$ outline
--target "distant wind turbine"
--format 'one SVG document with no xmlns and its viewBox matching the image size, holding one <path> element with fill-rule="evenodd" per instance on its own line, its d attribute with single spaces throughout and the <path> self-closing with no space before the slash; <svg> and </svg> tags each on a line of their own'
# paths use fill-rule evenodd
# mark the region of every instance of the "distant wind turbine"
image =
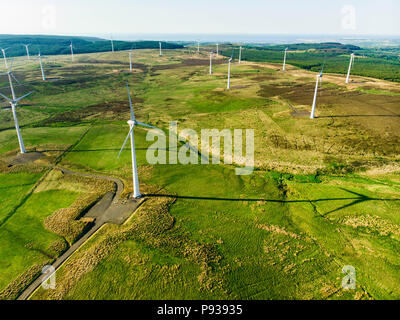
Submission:
<svg viewBox="0 0 400 320">
<path fill-rule="evenodd" d="M 29 49 L 30 44 L 28 44 L 24 45 L 26 44 L 22 45 L 25 47 L 27 55 L 28 60 L 30 60 L 30 56 Z"/>
<path fill-rule="evenodd" d="M 283 67 L 283 71 L 286 71 L 286 65 L 287 53 L 288 49 L 287 47 L 284 51 L 284 58 Z"/>
<path fill-rule="evenodd" d="M 114 51 L 114 44 L 112 36 L 110 40 L 111 42 L 111 47 L 113 53 Z"/>
<path fill-rule="evenodd" d="M 43 81 L 46 81 L 46 79 L 43 66 L 42 59 L 43 55 L 42 57 L 41 53 L 39 48 L 39 52 L 38 56 L 41 70 L 42 77 Z"/>
<path fill-rule="evenodd" d="M 134 71 L 133 70 L 133 68 L 132 57 L 133 51 L 132 48 L 129 52 L 130 67 L 130 72 Z"/>
<path fill-rule="evenodd" d="M 162 42 L 159 42 L 159 55 L 161 58 L 162 54 Z"/>
<path fill-rule="evenodd" d="M 71 60 L 74 61 L 74 56 L 73 45 L 72 40 L 70 44 L 71 56 Z"/>
<path fill-rule="evenodd" d="M 231 63 L 233 59 L 233 51 L 232 49 L 232 54 L 229 60 L 228 74 L 227 89 L 230 89 L 230 85 L 231 69 Z"/>
<path fill-rule="evenodd" d="M 242 56 L 242 46 L 240 46 L 239 51 L 239 59 L 238 63 L 241 64 Z"/>
<path fill-rule="evenodd" d="M 350 58 L 349 69 L 348 67 L 348 72 L 346 80 L 346 83 L 347 85 L 350 81 L 350 77 L 352 66 L 354 62 L 354 57 L 355 57 L 354 53 L 352 53 Z"/>
<path fill-rule="evenodd" d="M 131 152 L 132 164 L 133 186 L 133 198 L 140 198 L 141 194 L 139 188 L 139 182 L 138 178 L 137 165 L 135 149 L 134 133 L 134 129 L 136 125 L 144 126 L 148 128 L 157 129 L 157 128 L 141 122 L 135 120 L 135 117 L 133 109 L 131 97 L 128 83 L 127 86 L 130 108 L 131 116 L 128 122 L 130 129 L 128 134 L 126 138 L 118 155 L 118 159 L 119 158 L 126 144 L 129 137 L 131 141 Z"/>
<path fill-rule="evenodd" d="M 12 72 L 12 64 L 11 66 L 7 73 L 9 81 L 12 97 L 13 98 L 9 98 L 4 95 L 0 93 L 0 95 L 10 103 L 16 129 L 20 148 L 20 152 L 23 154 L 26 153 L 25 147 L 23 141 L 18 122 L 18 120 L 16 112 L 16 108 L 18 104 L 19 101 L 25 98 L 31 94 L 33 93 L 31 92 L 19 98 L 16 97 L 12 81 L 12 77 L 13 78 L 18 82 Z"/>
<path fill-rule="evenodd" d="M 8 65 L 6 53 L 6 50 L 10 49 L 8 48 L 1 48 L 1 49 L 3 56 L 6 70 L 7 68 L 8 70 Z"/>
<path fill-rule="evenodd" d="M 317 102 L 318 89 L 319 85 L 322 85 L 322 81 L 324 66 L 323 67 L 321 71 L 317 76 L 315 91 L 314 96 L 313 102 L 312 109 L 310 117 L 310 119 L 314 119 L 315 117 L 316 102 Z"/>
<path fill-rule="evenodd" d="M 217 42 L 216 47 L 216 54 L 218 57 L 219 53 L 219 45 Z"/>
<path fill-rule="evenodd" d="M 212 62 L 213 52 L 210 52 L 210 63 L 209 74 L 212 75 Z"/>
</svg>

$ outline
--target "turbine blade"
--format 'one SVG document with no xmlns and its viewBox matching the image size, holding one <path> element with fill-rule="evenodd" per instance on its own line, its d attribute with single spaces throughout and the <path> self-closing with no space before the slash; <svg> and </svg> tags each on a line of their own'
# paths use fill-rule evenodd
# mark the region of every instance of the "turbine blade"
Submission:
<svg viewBox="0 0 400 320">
<path fill-rule="evenodd" d="M 10 73 L 10 74 L 15 81 L 19 84 L 21 84 L 19 80 L 15 77 L 13 73 Z"/>
<path fill-rule="evenodd" d="M 159 129 L 158 128 L 144 123 L 137 121 L 135 121 L 135 123 L 144 127 L 155 129 Z"/>
<path fill-rule="evenodd" d="M 25 98 L 33 93 L 33 92 L 34 91 L 30 92 L 27 94 L 15 100 L 15 102 L 17 102 Z"/>
<path fill-rule="evenodd" d="M 12 99 L 11 99 L 0 93 L 0 96 L 7 100 L 10 104 L 11 103 L 13 102 Z"/>
<path fill-rule="evenodd" d="M 135 121 L 135 119 L 132 103 L 131 96 L 129 88 L 129 84 L 127 82 L 127 87 L 129 102 L 130 106 L 131 118 L 132 121 Z"/>
<path fill-rule="evenodd" d="M 133 125 L 129 132 L 125 140 L 119 153 L 117 158 L 119 158 L 126 144 L 126 143 L 128 140 L 132 131 L 133 131 L 134 127 Z"/>
</svg>

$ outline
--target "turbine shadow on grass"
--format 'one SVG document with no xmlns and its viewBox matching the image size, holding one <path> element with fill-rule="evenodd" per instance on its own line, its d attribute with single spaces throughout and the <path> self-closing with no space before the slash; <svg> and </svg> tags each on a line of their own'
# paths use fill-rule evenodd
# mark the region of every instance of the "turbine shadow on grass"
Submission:
<svg viewBox="0 0 400 320">
<path fill-rule="evenodd" d="M 375 198 L 364 195 L 343 188 L 339 188 L 358 197 L 354 197 L 328 198 L 312 199 L 285 200 L 277 199 L 253 198 L 226 198 L 210 197 L 188 196 L 184 196 L 164 194 L 144 194 L 143 197 L 161 197 L 181 199 L 194 200 L 204 200 L 219 201 L 248 202 L 260 202 L 283 203 L 311 203 L 331 201 L 339 201 L 354 200 L 348 204 L 335 209 L 325 213 L 321 215 L 324 216 L 355 205 L 361 203 L 368 201 L 400 201 L 400 199 L 393 199 Z"/>
<path fill-rule="evenodd" d="M 89 149 L 73 150 L 67 151 L 70 152 L 76 152 L 74 153 L 83 152 L 102 152 L 113 151 L 118 152 L 121 150 L 119 149 L 114 148 L 111 148 L 107 149 Z M 145 150 L 143 151 L 150 150 L 157 150 L 168 151 L 168 149 L 154 148 L 135 148 L 135 150 Z M 66 150 L 48 149 L 40 152 L 63 152 Z"/>
<path fill-rule="evenodd" d="M 344 118 L 361 117 L 392 117 L 396 118 L 400 117 L 400 115 L 382 115 L 376 114 L 378 115 L 341 115 L 323 116 L 319 116 L 316 118 Z"/>
</svg>

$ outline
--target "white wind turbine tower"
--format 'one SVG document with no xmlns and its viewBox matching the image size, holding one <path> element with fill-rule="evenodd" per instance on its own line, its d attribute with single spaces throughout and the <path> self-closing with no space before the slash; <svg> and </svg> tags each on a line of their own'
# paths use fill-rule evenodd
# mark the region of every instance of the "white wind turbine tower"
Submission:
<svg viewBox="0 0 400 320">
<path fill-rule="evenodd" d="M 39 48 L 39 52 L 38 56 L 40 64 L 41 72 L 43 81 L 46 81 L 46 79 L 43 66 L 42 60 L 42 56 Z"/>
<path fill-rule="evenodd" d="M 212 61 L 213 53 L 211 50 L 210 55 L 210 63 L 209 74 L 212 75 Z"/>
<path fill-rule="evenodd" d="M 232 51 L 232 55 L 229 60 L 228 74 L 227 89 L 230 89 L 230 84 L 231 68 L 231 63 L 233 59 L 233 53 Z"/>
<path fill-rule="evenodd" d="M 139 182 L 138 178 L 137 165 L 135 149 L 134 133 L 134 129 L 136 125 L 143 126 L 149 128 L 158 129 L 154 127 L 136 120 L 135 119 L 132 103 L 129 87 L 128 83 L 127 86 L 130 108 L 131 116 L 128 122 L 129 126 L 130 126 L 130 130 L 126 138 L 118 155 L 118 159 L 125 146 L 128 139 L 130 138 L 131 142 L 131 153 L 132 163 L 133 185 L 133 198 L 140 198 L 141 196 L 139 188 Z"/>
<path fill-rule="evenodd" d="M 163 56 L 162 55 L 162 43 L 160 40 L 159 45 L 159 57 Z"/>
<path fill-rule="evenodd" d="M 348 84 L 350 80 L 351 69 L 354 62 L 354 58 L 355 56 L 353 52 L 351 55 L 349 66 L 348 72 L 346 80 L 346 84 Z"/>
<path fill-rule="evenodd" d="M 315 91 L 314 96 L 313 102 L 312 109 L 310 116 L 310 119 L 314 119 L 315 117 L 316 101 L 317 103 L 318 88 L 322 83 L 323 72 L 324 66 L 321 71 L 317 76 Z"/>
<path fill-rule="evenodd" d="M 25 45 L 24 43 L 24 46 L 26 50 L 28 60 L 30 60 L 30 56 L 29 49 L 30 44 Z"/>
<path fill-rule="evenodd" d="M 242 54 L 242 46 L 240 46 L 239 51 L 239 59 L 238 63 L 241 64 Z"/>
<path fill-rule="evenodd" d="M 216 54 L 218 57 L 219 53 L 219 45 L 217 42 L 216 47 Z"/>
<path fill-rule="evenodd" d="M 71 60 L 74 61 L 74 54 L 72 40 L 70 44 L 71 56 Z"/>
<path fill-rule="evenodd" d="M 286 61 L 288 48 L 286 48 L 284 52 L 284 58 L 283 67 L 283 71 L 287 70 L 286 69 Z"/>
<path fill-rule="evenodd" d="M 133 67 L 132 58 L 133 51 L 132 48 L 129 52 L 130 69 L 130 73 L 131 72 L 133 71 Z"/>
<path fill-rule="evenodd" d="M 110 40 L 111 42 L 111 47 L 113 53 L 114 51 L 114 44 L 112 36 Z"/>
<path fill-rule="evenodd" d="M 6 50 L 10 49 L 8 48 L 1 48 L 1 49 L 3 56 L 6 70 L 7 68 L 8 70 L 8 64 L 6 54 Z"/>
<path fill-rule="evenodd" d="M 26 152 L 22 137 L 19 126 L 16 112 L 16 108 L 18 104 L 18 102 L 33 93 L 31 92 L 19 98 L 16 98 L 16 97 L 12 81 L 12 77 L 13 78 L 17 81 L 15 77 L 12 72 L 12 64 L 11 66 L 7 73 L 9 81 L 11 91 L 12 95 L 12 98 L 9 98 L 0 93 L 0 95 L 10 103 L 16 129 L 20 148 L 20 153 L 24 154 Z"/>
</svg>

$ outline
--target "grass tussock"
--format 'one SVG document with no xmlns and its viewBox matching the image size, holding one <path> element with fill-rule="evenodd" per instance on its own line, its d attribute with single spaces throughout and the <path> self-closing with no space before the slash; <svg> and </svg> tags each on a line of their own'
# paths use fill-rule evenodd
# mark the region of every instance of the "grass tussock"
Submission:
<svg viewBox="0 0 400 320">
<path fill-rule="evenodd" d="M 5 289 L 0 292 L 0 300 L 11 300 L 16 298 L 31 282 L 41 271 L 43 267 L 51 262 L 50 260 L 41 264 L 33 265 L 18 277 L 9 283 Z"/>
<path fill-rule="evenodd" d="M 0 159 L 0 173 L 19 173 L 24 172 L 35 173 L 39 173 L 43 172 L 47 169 L 46 168 L 40 165 L 32 163 L 26 164 L 11 165 L 9 162 Z"/>
<path fill-rule="evenodd" d="M 53 170 L 48 176 L 41 186 L 42 191 L 48 188 L 64 187 L 66 186 L 77 189 L 84 187 L 87 192 L 81 196 L 68 208 L 62 208 L 54 212 L 52 215 L 45 219 L 44 224 L 47 229 L 64 237 L 70 246 L 74 241 L 75 242 L 90 224 L 90 221 L 81 221 L 77 220 L 87 209 L 92 207 L 104 194 L 115 189 L 115 187 L 113 183 L 109 181 L 96 179 L 88 177 L 69 175 L 63 175 L 61 171 L 57 170 Z"/>
<path fill-rule="evenodd" d="M 344 217 L 342 224 L 346 225 L 359 230 L 363 231 L 367 233 L 375 233 L 381 236 L 387 236 L 391 235 L 400 236 L 400 230 L 398 225 L 393 223 L 390 221 L 382 218 L 378 216 L 374 216 L 367 214 L 368 215 L 354 216 L 350 216 Z"/>
</svg>

